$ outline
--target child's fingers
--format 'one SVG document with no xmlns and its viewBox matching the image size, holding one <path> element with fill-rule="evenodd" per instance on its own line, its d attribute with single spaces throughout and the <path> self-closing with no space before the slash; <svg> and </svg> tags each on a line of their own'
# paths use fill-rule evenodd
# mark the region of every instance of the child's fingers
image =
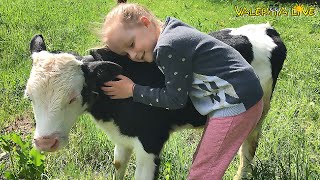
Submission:
<svg viewBox="0 0 320 180">
<path fill-rule="evenodd" d="M 105 92 L 109 93 L 114 91 L 114 88 L 112 87 L 101 87 L 101 91 L 102 90 Z"/>
<path fill-rule="evenodd" d="M 104 83 L 102 87 L 110 86 L 109 82 L 105 82 L 107 83 Z"/>
<path fill-rule="evenodd" d="M 124 80 L 122 79 L 118 81 L 111 81 L 104 83 L 104 86 L 111 86 L 109 87 L 113 86 L 112 87 L 118 86 L 121 80 Z M 124 77 L 125 77 L 125 76 L 124 75 Z"/>
<path fill-rule="evenodd" d="M 114 92 L 104 92 L 104 94 L 108 96 L 112 99 L 116 96 L 116 93 Z"/>
<path fill-rule="evenodd" d="M 122 79 L 128 78 L 127 77 L 123 75 L 119 75 L 115 78 Z"/>
<path fill-rule="evenodd" d="M 104 85 L 105 86 L 112 86 L 116 83 L 113 83 L 117 81 L 107 81 L 109 82 L 105 82 Z"/>
</svg>

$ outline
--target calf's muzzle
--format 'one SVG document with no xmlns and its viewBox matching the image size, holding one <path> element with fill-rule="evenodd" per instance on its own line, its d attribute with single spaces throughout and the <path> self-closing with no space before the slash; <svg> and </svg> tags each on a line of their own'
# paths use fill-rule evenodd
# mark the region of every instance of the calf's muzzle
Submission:
<svg viewBox="0 0 320 180">
<path fill-rule="evenodd" d="M 35 146 L 38 150 L 52 152 L 57 150 L 59 146 L 59 139 L 57 135 L 52 135 L 48 136 L 44 136 L 32 139 Z"/>
</svg>

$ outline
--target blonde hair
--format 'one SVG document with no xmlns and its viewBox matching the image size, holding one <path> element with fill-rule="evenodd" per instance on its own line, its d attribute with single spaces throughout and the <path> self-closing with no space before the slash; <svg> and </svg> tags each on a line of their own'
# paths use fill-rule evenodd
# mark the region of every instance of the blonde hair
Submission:
<svg viewBox="0 0 320 180">
<path fill-rule="evenodd" d="M 161 22 L 153 13 L 143 6 L 138 4 L 132 3 L 119 3 L 118 5 L 111 9 L 111 10 L 106 16 L 102 27 L 101 38 L 103 40 L 105 36 L 107 31 L 113 22 L 118 20 L 125 25 L 125 27 L 135 26 L 139 25 L 139 18 L 142 16 L 146 16 L 151 22 L 152 23 L 157 26 L 161 26 Z"/>
</svg>

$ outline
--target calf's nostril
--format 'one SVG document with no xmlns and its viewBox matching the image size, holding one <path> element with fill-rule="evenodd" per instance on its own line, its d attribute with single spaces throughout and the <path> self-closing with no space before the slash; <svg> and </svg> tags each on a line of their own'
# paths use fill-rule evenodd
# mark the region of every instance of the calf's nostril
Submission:
<svg viewBox="0 0 320 180">
<path fill-rule="evenodd" d="M 55 138 L 53 142 L 53 143 L 50 148 L 53 149 L 55 149 L 57 147 L 58 143 L 58 139 Z"/>
<path fill-rule="evenodd" d="M 33 143 L 37 146 L 38 146 L 38 142 L 37 139 L 33 139 Z"/>
</svg>

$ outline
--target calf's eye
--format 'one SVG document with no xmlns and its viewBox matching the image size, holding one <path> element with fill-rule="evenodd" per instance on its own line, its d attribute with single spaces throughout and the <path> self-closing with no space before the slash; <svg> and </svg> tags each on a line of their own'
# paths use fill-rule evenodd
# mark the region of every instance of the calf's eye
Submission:
<svg viewBox="0 0 320 180">
<path fill-rule="evenodd" d="M 69 104 L 72 104 L 75 100 L 76 102 L 76 98 L 78 97 L 76 97 L 72 98 L 69 102 Z"/>
</svg>

